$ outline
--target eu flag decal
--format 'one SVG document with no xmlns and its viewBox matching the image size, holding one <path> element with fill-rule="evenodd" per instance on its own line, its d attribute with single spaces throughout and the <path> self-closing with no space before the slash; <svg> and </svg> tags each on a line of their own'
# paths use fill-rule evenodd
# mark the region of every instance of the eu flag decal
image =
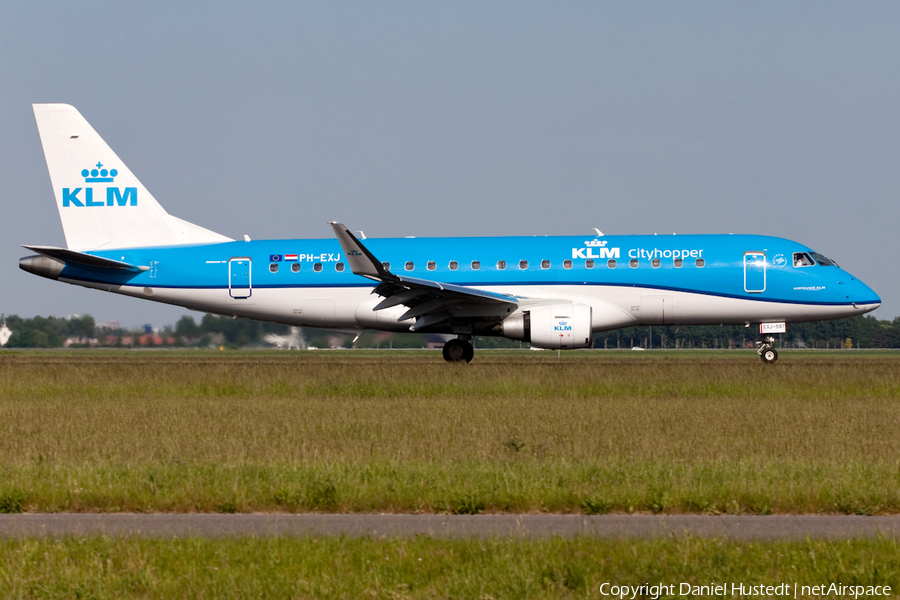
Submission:
<svg viewBox="0 0 900 600">
<path fill-rule="evenodd" d="M 281 262 L 282 260 L 282 255 L 270 255 L 270 262 Z"/>
</svg>

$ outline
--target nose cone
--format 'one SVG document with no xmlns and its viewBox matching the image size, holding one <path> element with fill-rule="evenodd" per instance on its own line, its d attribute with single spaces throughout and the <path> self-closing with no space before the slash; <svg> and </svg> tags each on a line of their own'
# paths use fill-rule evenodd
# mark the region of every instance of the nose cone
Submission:
<svg viewBox="0 0 900 600">
<path fill-rule="evenodd" d="M 849 300 L 853 303 L 854 307 L 864 312 L 869 312 L 878 308 L 881 304 L 881 299 L 872 289 L 861 281 L 851 276 L 851 284 L 848 291 Z"/>
</svg>

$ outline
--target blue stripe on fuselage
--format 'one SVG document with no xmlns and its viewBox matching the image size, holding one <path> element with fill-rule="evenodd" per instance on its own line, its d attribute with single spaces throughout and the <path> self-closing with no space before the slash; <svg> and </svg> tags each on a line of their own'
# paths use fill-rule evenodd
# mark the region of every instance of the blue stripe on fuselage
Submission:
<svg viewBox="0 0 900 600">
<path fill-rule="evenodd" d="M 819 305 L 871 304 L 880 302 L 876 294 L 837 266 L 794 267 L 791 259 L 794 252 L 810 251 L 806 246 L 782 238 L 744 235 L 686 235 L 680 236 L 529 237 L 368 239 L 363 242 L 379 260 L 390 262 L 392 272 L 424 279 L 474 287 L 571 285 L 622 286 L 690 292 L 732 298 Z M 269 240 L 201 245 L 138 248 L 89 252 L 96 255 L 153 268 L 141 273 L 120 273 L 107 269 L 65 268 L 60 277 L 88 281 L 165 288 L 227 288 L 230 258 L 251 258 L 253 288 L 308 287 L 372 287 L 374 283 L 351 273 L 337 239 L 309 239 L 305 240 Z M 766 290 L 758 294 L 745 291 L 744 260 L 745 252 L 760 252 L 766 255 Z M 298 255 L 299 273 L 291 270 L 292 261 L 280 261 L 276 273 L 269 272 L 270 256 Z M 616 258 L 615 269 L 606 265 L 611 256 Z M 497 261 L 506 261 L 506 270 L 497 269 Z M 415 264 L 409 272 L 403 267 L 408 260 Z M 528 269 L 519 269 L 519 261 L 528 261 Z M 632 257 L 639 262 L 635 269 L 628 265 Z M 345 264 L 344 272 L 334 270 L 337 263 Z M 435 270 L 426 269 L 428 261 L 435 261 Z M 472 269 L 472 261 L 480 261 L 480 269 Z M 675 266 L 676 256 L 684 262 L 680 268 Z M 701 268 L 695 262 L 701 257 L 706 264 Z M 586 268 L 587 260 L 593 260 L 595 268 Z M 450 269 L 451 260 L 459 263 L 456 270 Z M 323 265 L 320 272 L 313 271 L 316 263 Z M 541 268 L 542 261 L 549 261 L 549 268 Z M 654 258 L 660 262 L 654 269 Z"/>
</svg>

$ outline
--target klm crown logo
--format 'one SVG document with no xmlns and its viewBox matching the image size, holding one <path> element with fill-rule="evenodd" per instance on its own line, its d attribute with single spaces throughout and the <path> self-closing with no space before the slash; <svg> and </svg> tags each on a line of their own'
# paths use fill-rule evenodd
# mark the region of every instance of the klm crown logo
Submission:
<svg viewBox="0 0 900 600">
<path fill-rule="evenodd" d="M 93 170 L 83 169 L 80 174 L 85 178 L 85 182 L 113 182 L 115 177 L 118 175 L 118 171 L 115 169 L 108 170 L 104 168 L 102 163 L 98 162 Z"/>
<path fill-rule="evenodd" d="M 94 187 L 85 186 L 84 188 L 78 187 L 73 189 L 67 188 L 62 188 L 62 207 L 117 207 L 137 206 L 137 187 L 130 187 L 122 188 L 111 186 L 105 188 L 105 199 L 94 200 Z M 113 183 L 118 173 L 117 169 L 108 169 L 99 161 L 93 169 L 82 169 L 81 174 L 86 184 L 93 183 Z"/>
</svg>

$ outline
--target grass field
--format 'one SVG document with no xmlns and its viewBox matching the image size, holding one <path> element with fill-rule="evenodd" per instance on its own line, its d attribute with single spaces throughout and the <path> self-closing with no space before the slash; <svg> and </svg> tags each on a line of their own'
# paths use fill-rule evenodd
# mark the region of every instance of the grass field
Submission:
<svg viewBox="0 0 900 600">
<path fill-rule="evenodd" d="M 729 586 L 778 585 L 798 585 L 798 597 L 812 597 L 800 587 L 836 583 L 848 586 L 891 586 L 891 597 L 900 589 L 900 554 L 897 543 L 885 540 L 860 540 L 837 542 L 734 543 L 690 538 L 651 541 L 549 540 L 377 540 L 334 538 L 213 540 L 82 539 L 71 538 L 60 540 L 0 540 L 0 596 L 5 598 L 40 599 L 187 598 L 207 599 L 252 598 L 594 598 L 609 594 L 611 586 L 671 585 L 664 597 L 677 597 L 683 582 L 695 585 L 726 584 L 729 592 L 716 597 L 738 597 Z M 647 589 L 636 597 L 651 598 L 664 590 Z"/>
<path fill-rule="evenodd" d="M 784 352 L 776 366 L 766 366 L 751 352 L 571 352 L 559 359 L 551 352 L 481 352 L 470 365 L 447 365 L 436 352 L 18 352 L 0 351 L 0 511 L 168 511 L 561 512 L 900 513 L 900 355 L 887 352 Z"/>
</svg>

